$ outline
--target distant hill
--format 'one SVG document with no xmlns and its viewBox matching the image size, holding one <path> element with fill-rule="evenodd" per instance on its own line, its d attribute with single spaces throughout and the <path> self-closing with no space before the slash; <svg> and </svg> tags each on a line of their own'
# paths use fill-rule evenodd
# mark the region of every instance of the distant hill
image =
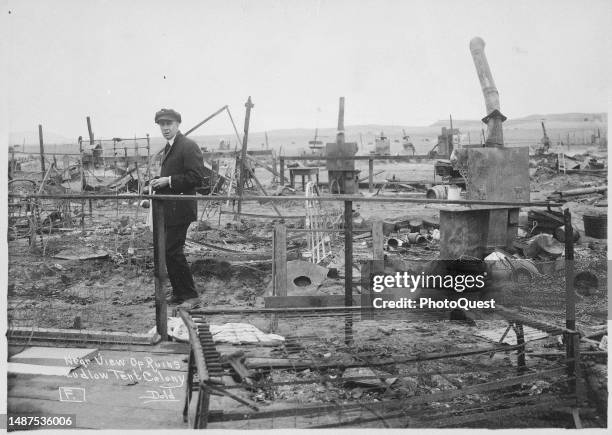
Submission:
<svg viewBox="0 0 612 435">
<path fill-rule="evenodd" d="M 509 118 L 504 125 L 511 125 L 529 123 L 539 123 L 543 120 L 546 124 L 550 122 L 559 123 L 602 123 L 607 124 L 608 118 L 607 113 L 564 113 L 560 114 L 535 114 L 517 118 Z M 453 119 L 453 127 L 462 128 L 481 128 L 482 124 L 481 120 L 457 120 Z M 439 120 L 429 126 L 431 127 L 449 127 L 450 120 L 446 120 Z"/>
<path fill-rule="evenodd" d="M 9 133 L 9 141 L 10 145 L 23 145 L 24 143 L 27 145 L 39 144 L 39 134 L 37 128 L 36 130 L 15 132 Z M 78 138 L 68 138 L 60 134 L 45 130 L 43 130 L 43 139 L 45 143 L 62 144 L 76 143 Z"/>
<path fill-rule="evenodd" d="M 542 136 L 540 121 L 544 119 L 548 135 L 555 141 L 587 142 L 600 129 L 602 135 L 607 135 L 607 113 L 565 113 L 563 114 L 535 114 L 519 118 L 508 119 L 504 124 L 504 138 L 508 146 L 519 146 L 538 143 Z M 345 126 L 345 137 L 347 142 L 357 142 L 360 153 L 367 153 L 373 149 L 376 136 L 383 133 L 391 139 L 391 153 L 402 152 L 402 138 L 405 131 L 419 153 L 426 153 L 435 145 L 443 127 L 449 127 L 449 120 L 440 120 L 428 126 L 413 126 L 369 124 Z M 307 143 L 315 138 L 315 128 L 296 128 L 292 129 L 277 129 L 267 131 L 267 146 L 265 132 L 249 132 L 249 145 L 250 150 L 273 149 L 289 155 L 309 151 Z M 463 143 L 480 143 L 482 130 L 487 128 L 480 120 L 453 119 L 453 127 L 461 129 Z M 56 133 L 44 131 L 44 136 L 47 152 L 78 152 L 75 138 L 70 139 Z M 239 149 L 241 145 L 234 134 L 211 135 L 198 135 L 194 134 L 189 136 L 200 145 L 210 150 L 217 149 L 221 140 L 230 143 L 230 149 Z M 10 145 L 26 143 L 28 152 L 38 152 L 38 131 L 10 133 Z M 317 139 L 324 143 L 336 141 L 336 126 L 328 126 L 317 129 Z M 165 140 L 161 137 L 151 137 L 151 152 L 154 153 L 164 148 Z M 59 144 L 73 144 L 68 146 Z M 129 149 L 131 144 L 126 143 Z"/>
</svg>

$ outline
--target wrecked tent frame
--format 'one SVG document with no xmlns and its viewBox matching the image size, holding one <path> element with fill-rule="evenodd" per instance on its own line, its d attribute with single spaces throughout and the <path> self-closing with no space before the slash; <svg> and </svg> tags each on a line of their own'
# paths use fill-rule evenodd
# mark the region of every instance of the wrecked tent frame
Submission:
<svg viewBox="0 0 612 435">
<path fill-rule="evenodd" d="M 214 201 L 237 200 L 239 196 L 159 195 L 124 195 L 120 197 L 116 195 L 40 195 L 26 195 L 42 199 L 112 199 L 135 200 L 150 199 L 153 203 L 154 225 L 157 219 L 154 232 L 156 293 L 156 315 L 157 327 L 163 337 L 167 337 L 165 323 L 167 312 L 166 303 L 161 284 L 166 277 L 163 269 L 164 255 L 163 242 L 165 238 L 159 220 L 163 213 L 163 204 L 165 200 L 185 200 Z M 508 313 L 507 319 L 515 329 L 517 335 L 518 359 L 519 368 L 525 366 L 525 343 L 522 324 L 531 325 L 548 333 L 565 335 L 566 353 L 566 366 L 564 370 L 568 375 L 565 381 L 570 382 L 570 392 L 574 394 L 571 403 L 564 403 L 574 410 L 579 400 L 576 383 L 579 372 L 579 334 L 574 327 L 575 311 L 573 281 L 572 268 L 566 268 L 566 292 L 567 296 L 566 319 L 566 328 L 561 328 L 551 325 L 532 323 L 526 318 L 517 317 L 519 313 Z M 513 207 L 529 206 L 544 207 L 558 207 L 562 205 L 553 201 L 527 202 L 516 202 L 469 200 L 440 200 L 397 196 L 381 198 L 367 198 L 357 195 L 318 196 L 318 201 L 349 202 L 383 202 L 423 204 L 487 205 Z M 294 196 L 276 197 L 272 196 L 265 199 L 272 202 L 303 201 L 303 196 Z M 344 316 L 345 326 L 345 337 L 352 336 L 353 316 Z M 566 239 L 566 256 L 570 261 L 573 257 L 573 239 L 570 234 Z M 260 201 L 262 196 L 248 196 L 241 199 L 245 201 Z M 206 424 L 206 416 L 200 416 L 197 424 L 201 427 Z M 332 308 L 338 310 L 358 310 L 362 307 L 345 307 Z M 288 314 L 292 309 L 277 309 L 276 317 L 283 313 Z M 204 397 L 199 407 L 203 413 L 208 401 Z M 347 292 L 352 292 L 351 283 L 345 286 Z M 571 221 L 570 212 L 566 210 L 566 220 Z M 325 309 L 319 308 L 311 311 L 325 312 Z M 352 345 L 352 340 L 345 340 L 345 344 Z M 263 311 L 253 309 L 253 313 Z M 495 348 L 487 352 L 496 352 Z M 13 195 L 20 198 L 24 195 Z M 452 422 L 454 417 L 448 417 Z M 565 227 L 572 229 L 571 225 Z"/>
<path fill-rule="evenodd" d="M 179 310 L 189 330 L 191 346 L 188 383 L 184 409 L 184 421 L 193 420 L 193 428 L 204 428 L 210 423 L 243 422 L 241 428 L 319 427 L 334 427 L 381 421 L 388 427 L 401 427 L 408 420 L 414 427 L 442 427 L 465 421 L 478 421 L 482 412 L 503 415 L 517 414 L 530 410 L 571 409 L 576 406 L 577 397 L 573 388 L 577 374 L 568 372 L 566 364 L 573 362 L 571 355 L 546 367 L 539 363 L 526 367 L 520 365 L 525 356 L 524 342 L 511 346 L 496 345 L 429 354 L 398 354 L 372 361 L 372 355 L 358 351 L 370 339 L 356 334 L 354 345 L 347 349 L 340 340 L 330 341 L 326 334 L 334 336 L 334 328 L 328 328 L 315 335 L 300 335 L 302 325 L 315 320 L 342 323 L 343 318 L 350 317 L 359 325 L 361 307 L 329 307 L 319 308 L 207 309 Z M 426 363 L 433 360 L 443 361 L 517 350 L 518 374 L 507 376 L 510 369 L 504 368 L 490 375 L 494 380 L 465 385 L 460 388 L 418 395 L 414 395 L 401 387 L 392 389 L 393 381 L 386 385 L 382 382 L 403 377 L 389 369 L 405 370 L 405 366 Z M 250 324 L 265 323 L 273 316 L 280 325 L 285 321 L 288 334 L 280 350 L 288 355 L 282 357 L 258 358 L 256 354 L 264 348 L 255 345 L 239 347 L 246 356 L 235 362 L 227 358 L 237 347 L 214 343 L 209 326 L 215 317 L 222 317 L 224 321 L 245 321 Z M 366 393 L 381 389 L 395 393 L 377 400 L 357 400 L 362 396 L 338 403 L 297 404 L 270 408 L 243 398 L 250 391 L 280 391 L 288 385 L 342 385 L 348 382 L 374 383 L 374 387 L 362 387 Z M 447 402 L 470 395 L 489 393 L 495 397 L 477 405 L 453 404 L 452 409 L 429 407 L 432 402 Z M 528 382 L 548 379 L 551 384 L 559 384 L 563 392 L 524 396 L 529 390 Z M 321 344 L 333 352 L 346 353 L 353 357 L 351 361 L 330 359 L 322 360 L 317 354 Z M 552 335 L 568 332 L 566 328 L 529 321 L 531 325 L 546 329 Z M 460 374 L 455 368 L 443 373 L 436 369 L 429 371 L 417 366 L 418 376 Z M 345 378 L 336 371 L 366 367 L 369 373 Z M 189 419 L 190 399 L 194 390 L 199 392 L 193 419 Z M 514 322 L 526 320 L 508 310 L 503 316 Z M 281 380 L 255 376 L 258 371 L 271 376 L 272 372 L 279 374 Z M 383 335 L 377 343 L 392 339 Z M 392 320 L 382 315 L 379 323 Z M 210 395 L 227 397 L 217 400 Z M 375 373 L 371 369 L 385 371 Z"/>
</svg>

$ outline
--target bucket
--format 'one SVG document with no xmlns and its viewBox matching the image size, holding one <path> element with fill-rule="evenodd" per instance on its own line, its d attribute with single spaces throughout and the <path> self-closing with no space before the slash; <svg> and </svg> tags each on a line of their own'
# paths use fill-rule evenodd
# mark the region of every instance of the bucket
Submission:
<svg viewBox="0 0 612 435">
<path fill-rule="evenodd" d="M 402 246 L 402 241 L 398 239 L 394 238 L 389 238 L 387 242 L 387 247 L 392 249 L 396 249 Z"/>
<path fill-rule="evenodd" d="M 427 242 L 427 240 L 424 236 L 419 233 L 409 233 L 408 236 L 408 241 L 412 244 L 422 244 Z"/>
<path fill-rule="evenodd" d="M 600 239 L 607 239 L 607 214 L 602 214 L 600 215 L 585 215 L 583 216 L 585 235 L 589 237 Z"/>
<path fill-rule="evenodd" d="M 430 199 L 447 199 L 448 186 L 444 185 L 437 185 L 427 190 L 426 197 Z"/>
<path fill-rule="evenodd" d="M 460 200 L 461 198 L 461 189 L 457 186 L 453 185 L 449 185 L 447 189 L 447 199 L 450 200 Z"/>
</svg>

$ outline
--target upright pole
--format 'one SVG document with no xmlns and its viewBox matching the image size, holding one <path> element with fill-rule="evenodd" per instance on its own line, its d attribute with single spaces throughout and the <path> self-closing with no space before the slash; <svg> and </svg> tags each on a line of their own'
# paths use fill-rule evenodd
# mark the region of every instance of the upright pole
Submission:
<svg viewBox="0 0 612 435">
<path fill-rule="evenodd" d="M 85 192 L 84 191 L 86 185 L 84 175 L 84 160 L 83 151 L 82 138 L 79 142 L 80 165 L 81 187 L 81 192 Z M 85 221 L 84 223 L 85 211 L 84 209 L 85 201 L 81 200 L 81 231 L 83 235 L 85 232 Z"/>
<path fill-rule="evenodd" d="M 42 125 L 38 124 L 39 136 L 40 154 L 41 166 L 41 170 L 43 174 L 44 175 L 46 171 L 45 167 L 44 150 L 43 133 L 42 129 Z"/>
<path fill-rule="evenodd" d="M 149 180 L 150 178 L 150 138 L 148 133 L 146 134 L 147 146 L 147 163 L 146 176 L 146 180 Z"/>
<path fill-rule="evenodd" d="M 245 171 L 246 157 L 248 138 L 249 125 L 250 119 L 250 114 L 251 110 L 254 106 L 251 100 L 250 96 L 245 104 L 246 110 L 244 126 L 244 133 L 240 161 L 240 167 L 238 189 L 238 197 L 239 195 L 237 213 L 233 219 L 237 219 L 241 212 L 243 191 L 245 180 Z"/>
<path fill-rule="evenodd" d="M 166 279 L 165 236 L 165 232 L 164 211 L 163 202 L 159 200 L 152 200 L 153 214 L 153 231 L 154 253 L 155 300 L 156 323 L 157 331 L 161 336 L 162 340 L 166 341 L 168 339 L 167 328 L 167 306 L 164 289 L 164 283 Z"/>
<path fill-rule="evenodd" d="M 283 186 L 284 186 L 285 182 L 285 166 L 284 157 L 281 155 L 279 155 L 280 176 L 280 185 Z"/>
<path fill-rule="evenodd" d="M 570 210 L 565 208 L 564 213 L 565 245 L 565 270 L 566 292 L 566 328 L 572 330 L 576 329 L 575 312 L 574 270 L 574 247 L 573 230 Z M 579 337 L 577 333 L 568 333 L 565 337 L 566 341 L 567 373 L 570 379 L 569 386 L 571 392 L 577 393 L 577 380 L 579 373 L 579 360 L 580 354 Z"/>
<path fill-rule="evenodd" d="M 374 190 L 373 180 L 374 164 L 374 160 L 373 158 L 369 158 L 368 162 L 369 166 L 368 171 L 368 183 L 369 191 L 371 194 Z"/>
<path fill-rule="evenodd" d="M 91 121 L 89 116 L 86 117 L 89 138 L 90 144 L 93 148 L 94 142 L 94 136 L 91 124 Z M 90 220 L 93 221 L 92 205 L 92 201 L 90 198 L 88 201 Z M 92 165 L 94 169 L 96 168 L 96 164 L 97 158 L 96 154 L 92 149 Z"/>
<path fill-rule="evenodd" d="M 574 277 L 574 251 L 573 230 L 571 222 L 571 214 L 569 209 L 564 209 L 564 216 L 565 240 L 565 268 L 566 290 L 566 325 L 567 329 L 575 329 L 575 296 L 573 283 Z"/>
<path fill-rule="evenodd" d="M 353 248 L 352 239 L 352 201 L 345 201 L 344 219 L 345 241 L 345 307 L 352 307 L 352 259 L 353 255 L 352 252 Z M 353 342 L 352 323 L 352 317 L 348 312 L 345 318 L 345 344 L 349 345 Z"/>
</svg>

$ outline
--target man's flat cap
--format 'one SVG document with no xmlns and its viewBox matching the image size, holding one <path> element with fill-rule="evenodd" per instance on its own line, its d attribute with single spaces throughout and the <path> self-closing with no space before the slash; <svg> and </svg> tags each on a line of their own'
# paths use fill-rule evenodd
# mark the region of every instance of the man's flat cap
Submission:
<svg viewBox="0 0 612 435">
<path fill-rule="evenodd" d="M 180 123 L 181 121 L 181 114 L 172 109 L 162 109 L 155 113 L 155 123 L 159 123 L 159 121 L 164 120 L 176 121 Z"/>
</svg>

